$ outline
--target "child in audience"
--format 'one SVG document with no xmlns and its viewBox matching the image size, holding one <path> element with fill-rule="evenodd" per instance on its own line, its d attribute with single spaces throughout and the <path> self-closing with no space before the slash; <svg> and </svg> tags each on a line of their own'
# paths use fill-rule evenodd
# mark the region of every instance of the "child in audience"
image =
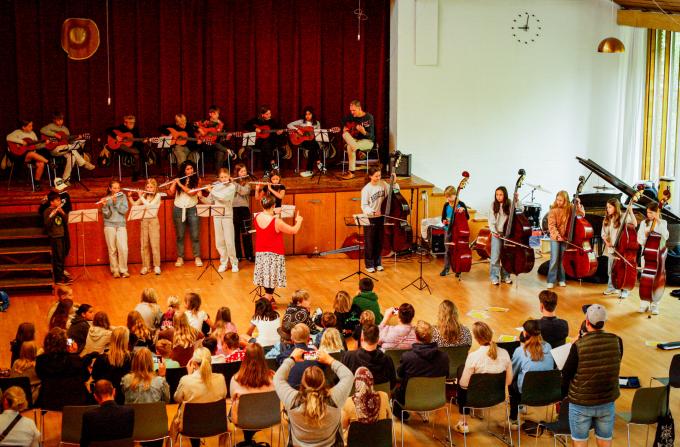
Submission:
<svg viewBox="0 0 680 447">
<path fill-rule="evenodd" d="M 337 293 L 334 300 L 333 307 L 337 322 L 336 327 L 341 333 L 345 337 L 351 336 L 354 329 L 359 323 L 359 315 L 361 312 L 358 307 L 352 307 L 352 299 L 348 292 L 342 290 Z"/>
<path fill-rule="evenodd" d="M 196 293 L 190 292 L 185 295 L 185 308 L 186 306 L 185 314 L 190 324 L 194 329 L 207 335 L 212 324 L 210 318 L 206 312 L 200 309 L 202 302 L 200 296 Z M 207 324 L 207 327 L 203 326 Z"/>
<path fill-rule="evenodd" d="M 156 275 L 160 275 L 161 271 L 160 244 L 160 224 L 157 215 L 154 217 L 149 217 L 141 219 L 141 233 L 140 237 L 142 264 L 144 264 L 139 274 L 144 275 L 150 272 L 151 268 L 151 256 L 153 260 L 154 271 Z M 145 205 L 149 208 L 159 208 L 161 204 L 161 196 L 158 191 L 158 185 L 155 178 L 149 178 L 146 183 L 145 188 L 145 193 L 139 195 L 137 201 L 132 198 L 132 192 L 127 193 L 131 205 Z"/>
<path fill-rule="evenodd" d="M 239 362 L 243 360 L 245 353 L 240 347 L 240 340 L 239 335 L 233 332 L 229 332 L 225 334 L 223 339 L 222 344 L 224 352 L 225 362 L 228 363 Z"/>
<path fill-rule="evenodd" d="M 337 324 L 337 319 L 334 313 L 328 312 L 323 312 L 319 319 L 319 323 L 322 329 L 320 332 L 313 336 L 314 345 L 318 347 L 321 341 L 324 332 L 329 328 L 335 328 Z"/>
<path fill-rule="evenodd" d="M 274 310 L 270 301 L 264 298 L 259 298 L 255 305 L 255 311 L 250 323 L 250 326 L 246 332 L 248 337 L 252 337 L 255 330 L 257 330 L 257 337 L 252 338 L 252 340 L 264 347 L 277 345 L 280 341 L 280 337 L 278 329 L 281 327 L 281 320 L 278 313 Z"/>
<path fill-rule="evenodd" d="M 167 369 L 175 368 L 179 368 L 180 364 L 176 361 L 170 358 L 172 351 L 172 341 L 161 339 L 157 341 L 155 346 L 157 358 L 162 361 L 165 365 Z M 155 362 L 154 366 L 154 370 L 157 370 L 159 362 Z"/>
<path fill-rule="evenodd" d="M 78 309 L 79 305 L 78 303 L 73 303 L 74 296 L 72 288 L 69 285 L 59 284 L 54 287 L 54 291 L 56 299 L 56 301 L 51 305 L 47 315 L 47 321 L 50 321 L 58 305 L 62 300 L 67 298 L 71 300 L 72 304 L 70 319 L 74 316 L 77 309 Z"/>
<path fill-rule="evenodd" d="M 211 355 L 211 364 L 221 364 L 225 363 L 225 356 L 222 354 L 217 352 L 218 342 L 216 338 L 212 336 L 208 336 L 203 339 L 201 343 L 202 347 L 207 348 Z"/>
<path fill-rule="evenodd" d="M 39 353 L 36 342 L 32 340 L 30 341 L 24 341 L 21 345 L 20 353 L 17 359 L 12 362 L 12 368 L 10 373 L 10 377 L 28 377 L 30 381 L 32 397 L 34 404 L 37 400 L 41 383 L 35 369 L 36 359 Z"/>
<path fill-rule="evenodd" d="M 330 354 L 342 352 L 344 349 L 343 345 L 343 341 L 339 331 L 334 327 L 330 327 L 325 329 L 321 338 L 319 346 L 319 351 L 324 351 Z"/>
<path fill-rule="evenodd" d="M 352 337 L 359 343 L 361 336 L 362 328 L 367 325 L 375 325 L 375 314 L 370 310 L 365 310 L 360 314 L 359 323 L 355 328 L 353 332 Z"/>
<path fill-rule="evenodd" d="M 380 324 L 383 318 L 378 301 L 378 296 L 373 292 L 374 284 L 370 278 L 362 278 L 359 282 L 359 292 L 357 296 L 355 296 L 352 302 L 352 306 L 356 306 L 360 311 L 369 310 L 373 311 L 375 318 L 375 324 Z"/>
<path fill-rule="evenodd" d="M 236 326 L 232 321 L 230 308 L 225 306 L 219 308 L 216 314 L 215 319 L 215 326 L 219 322 L 224 322 L 225 332 L 231 332 L 238 333 Z"/>
<path fill-rule="evenodd" d="M 127 260 L 128 262 L 128 246 L 126 224 L 126 214 L 128 210 L 128 202 L 122 192 L 120 183 L 113 179 L 109 184 L 105 200 L 98 202 L 102 207 L 102 211 L 104 223 L 104 233 L 108 250 L 110 267 L 111 272 L 114 278 L 129 278 Z"/>
<path fill-rule="evenodd" d="M 173 321 L 175 313 L 179 310 L 180 306 L 180 302 L 178 297 L 174 296 L 169 296 L 167 299 L 167 310 L 163 314 L 161 318 L 160 328 L 161 330 L 170 329 L 173 327 Z"/>
<path fill-rule="evenodd" d="M 311 303 L 311 298 L 309 292 L 304 289 L 298 289 L 294 293 L 290 304 L 286 310 L 283 319 L 283 325 L 288 329 L 292 329 L 297 323 L 304 323 L 310 330 L 312 334 L 316 334 L 319 330 L 314 322 L 310 313 Z"/>
<path fill-rule="evenodd" d="M 24 322 L 19 325 L 14 340 L 10 341 L 11 355 L 11 365 L 13 365 L 15 360 L 18 359 L 20 354 L 22 343 L 35 340 L 35 325 L 31 322 Z"/>
<path fill-rule="evenodd" d="M 146 325 L 140 313 L 134 310 L 129 312 L 127 318 L 127 326 L 130 332 L 129 339 L 129 347 L 130 351 L 134 350 L 135 348 L 146 347 L 151 350 L 154 349 L 153 338 L 151 331 Z"/>
</svg>

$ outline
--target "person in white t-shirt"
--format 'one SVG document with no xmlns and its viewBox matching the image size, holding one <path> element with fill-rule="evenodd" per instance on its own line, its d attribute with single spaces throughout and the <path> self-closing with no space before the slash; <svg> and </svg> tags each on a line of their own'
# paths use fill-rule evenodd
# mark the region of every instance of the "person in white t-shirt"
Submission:
<svg viewBox="0 0 680 447">
<path fill-rule="evenodd" d="M 279 314 L 274 310 L 270 301 L 261 297 L 255 304 L 255 311 L 250 323 L 250 326 L 246 332 L 247 338 L 251 338 L 257 328 L 257 337 L 253 337 L 254 341 L 262 346 L 274 346 L 280 342 L 280 336 L 278 330 L 281 325 L 281 320 Z"/>
<path fill-rule="evenodd" d="M 646 210 L 647 218 L 640 223 L 637 236 L 638 242 L 642 248 L 643 255 L 641 261 L 644 270 L 644 255 L 648 238 L 651 233 L 657 233 L 661 238 L 659 248 L 666 251 L 666 243 L 669 237 L 669 232 L 667 222 L 661 218 L 661 214 L 659 206 L 657 202 L 653 202 L 648 205 Z M 659 302 L 664 294 L 658 294 L 651 303 L 644 300 L 640 301 L 639 313 L 644 313 L 649 309 L 653 315 L 659 315 Z"/>
<path fill-rule="evenodd" d="M 185 304 L 186 308 L 185 313 L 189 322 L 189 325 L 199 332 L 202 332 L 203 324 L 205 323 L 212 328 L 212 322 L 209 316 L 205 311 L 201 310 L 201 304 L 202 302 L 200 296 L 196 293 L 190 292 L 185 295 Z"/>
</svg>

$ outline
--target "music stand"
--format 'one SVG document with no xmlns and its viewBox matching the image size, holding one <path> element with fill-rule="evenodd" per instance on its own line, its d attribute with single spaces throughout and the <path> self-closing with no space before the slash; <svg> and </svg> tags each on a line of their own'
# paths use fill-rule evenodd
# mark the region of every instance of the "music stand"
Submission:
<svg viewBox="0 0 680 447">
<path fill-rule="evenodd" d="M 242 135 L 242 144 L 244 148 L 251 147 L 251 152 L 250 156 L 251 166 L 250 172 L 252 173 L 254 168 L 254 155 L 255 145 L 257 137 L 257 133 L 253 131 L 254 132 L 244 132 Z"/>
<path fill-rule="evenodd" d="M 197 217 L 205 217 L 209 218 L 208 246 L 209 246 L 208 262 L 203 271 L 198 277 L 197 281 L 210 269 L 214 270 L 221 279 L 223 279 L 222 275 L 218 271 L 213 264 L 212 255 L 212 244 L 211 233 L 212 221 L 209 217 L 225 217 L 226 206 L 214 205 L 197 205 Z M 211 274 L 211 283 L 212 281 L 212 272 Z"/>
<path fill-rule="evenodd" d="M 160 136 L 156 147 L 161 150 L 168 149 L 169 175 L 166 174 L 166 178 L 173 178 L 172 163 L 171 157 L 175 155 L 172 152 L 172 147 L 170 143 L 172 140 L 172 136 Z"/>
<path fill-rule="evenodd" d="M 330 141 L 330 137 L 328 129 L 314 129 L 315 139 L 318 143 L 322 159 L 320 167 L 319 165 L 319 161 L 317 161 L 318 172 L 312 175 L 311 180 L 313 181 L 314 177 L 317 177 L 317 184 L 319 184 L 322 176 L 327 175 L 326 160 L 326 146 L 332 144 Z"/>
<path fill-rule="evenodd" d="M 99 209 L 97 208 L 91 208 L 93 209 L 72 210 L 69 214 L 68 219 L 68 223 L 82 224 L 92 222 L 97 222 Z M 77 280 L 86 276 L 90 279 L 93 279 L 90 274 L 87 268 L 86 264 L 85 233 L 82 226 L 79 229 L 82 235 L 83 261 L 82 267 L 83 269 L 81 273 L 74 279 Z"/>
<path fill-rule="evenodd" d="M 401 290 L 404 290 L 410 286 L 413 286 L 417 289 L 421 291 L 426 288 L 430 294 L 432 294 L 431 290 L 429 286 L 423 277 L 423 257 L 427 249 L 423 245 L 423 240 L 421 236 L 420 243 L 416 249 L 420 257 L 419 261 L 419 276 L 414 280 L 402 288 Z"/>
<path fill-rule="evenodd" d="M 372 226 L 368 217 L 364 214 L 355 214 L 350 217 L 344 217 L 345 225 L 348 227 L 358 227 L 359 237 L 363 241 L 362 228 L 366 226 Z M 360 280 L 362 275 L 363 275 L 377 282 L 378 280 L 361 269 L 361 262 L 362 258 L 361 253 L 363 250 L 365 254 L 365 242 L 363 248 L 359 250 L 358 265 L 356 271 L 340 279 L 340 283 L 341 282 L 354 276 L 354 275 L 358 275 Z"/>
<path fill-rule="evenodd" d="M 275 218 L 276 217 L 283 219 L 288 218 L 292 218 L 295 216 L 295 212 L 296 208 L 295 205 L 292 205 L 282 204 L 282 206 L 274 209 Z"/>
</svg>

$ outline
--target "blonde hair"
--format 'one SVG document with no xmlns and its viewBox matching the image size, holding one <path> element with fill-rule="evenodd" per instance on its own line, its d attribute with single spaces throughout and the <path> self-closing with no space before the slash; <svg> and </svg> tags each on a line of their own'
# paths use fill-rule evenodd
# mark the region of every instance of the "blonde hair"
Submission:
<svg viewBox="0 0 680 447">
<path fill-rule="evenodd" d="M 176 122 L 179 124 L 182 123 L 186 124 L 187 120 L 186 116 L 184 114 L 180 113 L 179 113 L 175 115 Z"/>
<path fill-rule="evenodd" d="M 338 352 L 343 350 L 342 338 L 339 331 L 335 328 L 328 328 L 324 330 L 321 339 L 319 349 L 328 353 L 333 353 Z"/>
<path fill-rule="evenodd" d="M 541 361 L 544 359 L 543 344 L 542 346 L 543 340 L 541 334 L 540 326 L 538 320 L 529 319 L 523 324 L 523 328 L 529 337 L 526 337 L 523 347 L 524 352 L 529 354 L 532 361 Z"/>
<path fill-rule="evenodd" d="M 457 193 L 457 191 L 455 187 L 450 185 L 446 187 L 444 191 L 444 196 L 447 197 L 451 196 L 452 195 L 456 195 Z"/>
<path fill-rule="evenodd" d="M 473 324 L 472 331 L 475 339 L 479 344 L 481 346 L 489 346 L 489 349 L 487 353 L 488 357 L 492 359 L 492 360 L 496 360 L 498 355 L 496 343 L 493 340 L 493 331 L 487 324 L 483 322 L 478 321 Z"/>
<path fill-rule="evenodd" d="M 58 299 L 59 300 L 60 300 L 73 294 L 73 291 L 71 287 L 66 285 L 57 285 L 55 288 L 55 292 Z"/>
<path fill-rule="evenodd" d="M 298 402 L 303 408 L 303 413 L 308 423 L 319 427 L 327 412 L 327 405 L 330 398 L 330 393 L 326 384 L 323 371 L 318 366 L 312 366 L 305 369 L 302 378 L 298 396 Z"/>
<path fill-rule="evenodd" d="M 446 342 L 450 343 L 458 340 L 461 334 L 461 326 L 459 322 L 459 316 L 457 306 L 451 300 L 445 300 L 440 303 L 438 310 L 438 320 L 437 327 L 442 338 Z"/>
<path fill-rule="evenodd" d="M 297 323 L 291 330 L 291 338 L 294 343 L 305 343 L 309 340 L 310 331 L 309 327 L 303 323 Z"/>
<path fill-rule="evenodd" d="M 183 348 L 187 348 L 193 344 L 196 341 L 198 334 L 194 328 L 190 326 L 187 316 L 182 312 L 176 312 L 173 318 L 174 335 L 173 336 L 173 346 L 178 346 Z"/>
<path fill-rule="evenodd" d="M 111 334 L 111 340 L 109 349 L 106 355 L 111 366 L 122 367 L 129 353 L 128 345 L 129 341 L 129 330 L 125 327 L 116 327 Z"/>
<path fill-rule="evenodd" d="M 157 294 L 154 288 L 145 288 L 142 292 L 141 298 L 141 302 L 149 303 L 153 304 L 157 304 L 158 298 Z"/>
<path fill-rule="evenodd" d="M 24 341 L 21 346 L 20 350 L 20 354 L 19 358 L 15 360 L 14 364 L 12 366 L 13 371 L 18 374 L 22 374 L 22 373 L 30 368 L 35 366 L 37 354 L 37 346 L 35 341 Z"/>
<path fill-rule="evenodd" d="M 310 299 L 310 295 L 308 291 L 304 289 L 299 289 L 294 292 L 294 293 L 292 297 L 292 304 L 294 305 L 298 305 L 303 301 Z"/>
<path fill-rule="evenodd" d="M 154 373 L 152 353 L 146 348 L 140 348 L 135 353 L 132 360 L 130 373 L 132 376 L 132 380 L 130 384 L 130 388 L 135 389 L 141 384 L 146 391 L 150 388 Z"/>
<path fill-rule="evenodd" d="M 207 348 L 201 347 L 194 350 L 190 363 L 192 363 L 199 368 L 201 378 L 207 388 L 212 388 L 212 377 L 211 356 L 210 352 Z"/>
<path fill-rule="evenodd" d="M 571 205 L 570 203 L 568 191 L 562 190 L 556 194 L 556 198 L 552 205 L 550 207 L 551 209 L 555 208 L 559 208 L 558 204 L 557 203 L 557 199 L 558 197 L 562 197 L 564 201 L 564 205 L 563 208 L 565 208 L 569 210 Z"/>
<path fill-rule="evenodd" d="M 180 301 L 178 297 L 173 295 L 167 297 L 167 305 L 168 307 L 178 309 L 180 306 Z"/>
<path fill-rule="evenodd" d="M 375 315 L 373 311 L 371 310 L 364 310 L 360 315 L 360 325 L 363 326 L 371 324 L 375 324 Z"/>
<path fill-rule="evenodd" d="M 26 395 L 23 390 L 23 389 L 17 386 L 13 386 L 6 389 L 3 394 L 3 400 L 7 401 L 10 409 L 15 411 L 20 412 L 28 408 L 28 404 Z"/>
<path fill-rule="evenodd" d="M 349 312 L 351 308 L 351 298 L 348 292 L 343 290 L 336 293 L 334 302 L 333 307 L 336 312 L 343 313 Z"/>
<path fill-rule="evenodd" d="M 138 311 L 132 310 L 134 311 L 129 312 L 127 319 L 127 325 L 129 330 L 131 334 L 135 335 L 139 340 L 151 340 L 152 336 L 150 329 L 147 327 L 145 322 L 141 315 Z"/>
</svg>

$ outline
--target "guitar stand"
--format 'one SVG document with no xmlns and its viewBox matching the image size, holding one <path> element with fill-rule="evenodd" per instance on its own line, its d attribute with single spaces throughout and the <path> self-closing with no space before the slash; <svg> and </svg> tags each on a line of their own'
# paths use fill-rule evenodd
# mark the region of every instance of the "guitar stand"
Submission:
<svg viewBox="0 0 680 447">
<path fill-rule="evenodd" d="M 426 288 L 431 296 L 432 292 L 428 284 L 423 277 L 423 256 L 426 250 L 424 247 L 418 246 L 417 249 L 419 256 L 419 276 L 414 280 L 402 288 L 401 290 L 404 290 L 409 287 L 412 286 L 421 291 Z"/>
</svg>

